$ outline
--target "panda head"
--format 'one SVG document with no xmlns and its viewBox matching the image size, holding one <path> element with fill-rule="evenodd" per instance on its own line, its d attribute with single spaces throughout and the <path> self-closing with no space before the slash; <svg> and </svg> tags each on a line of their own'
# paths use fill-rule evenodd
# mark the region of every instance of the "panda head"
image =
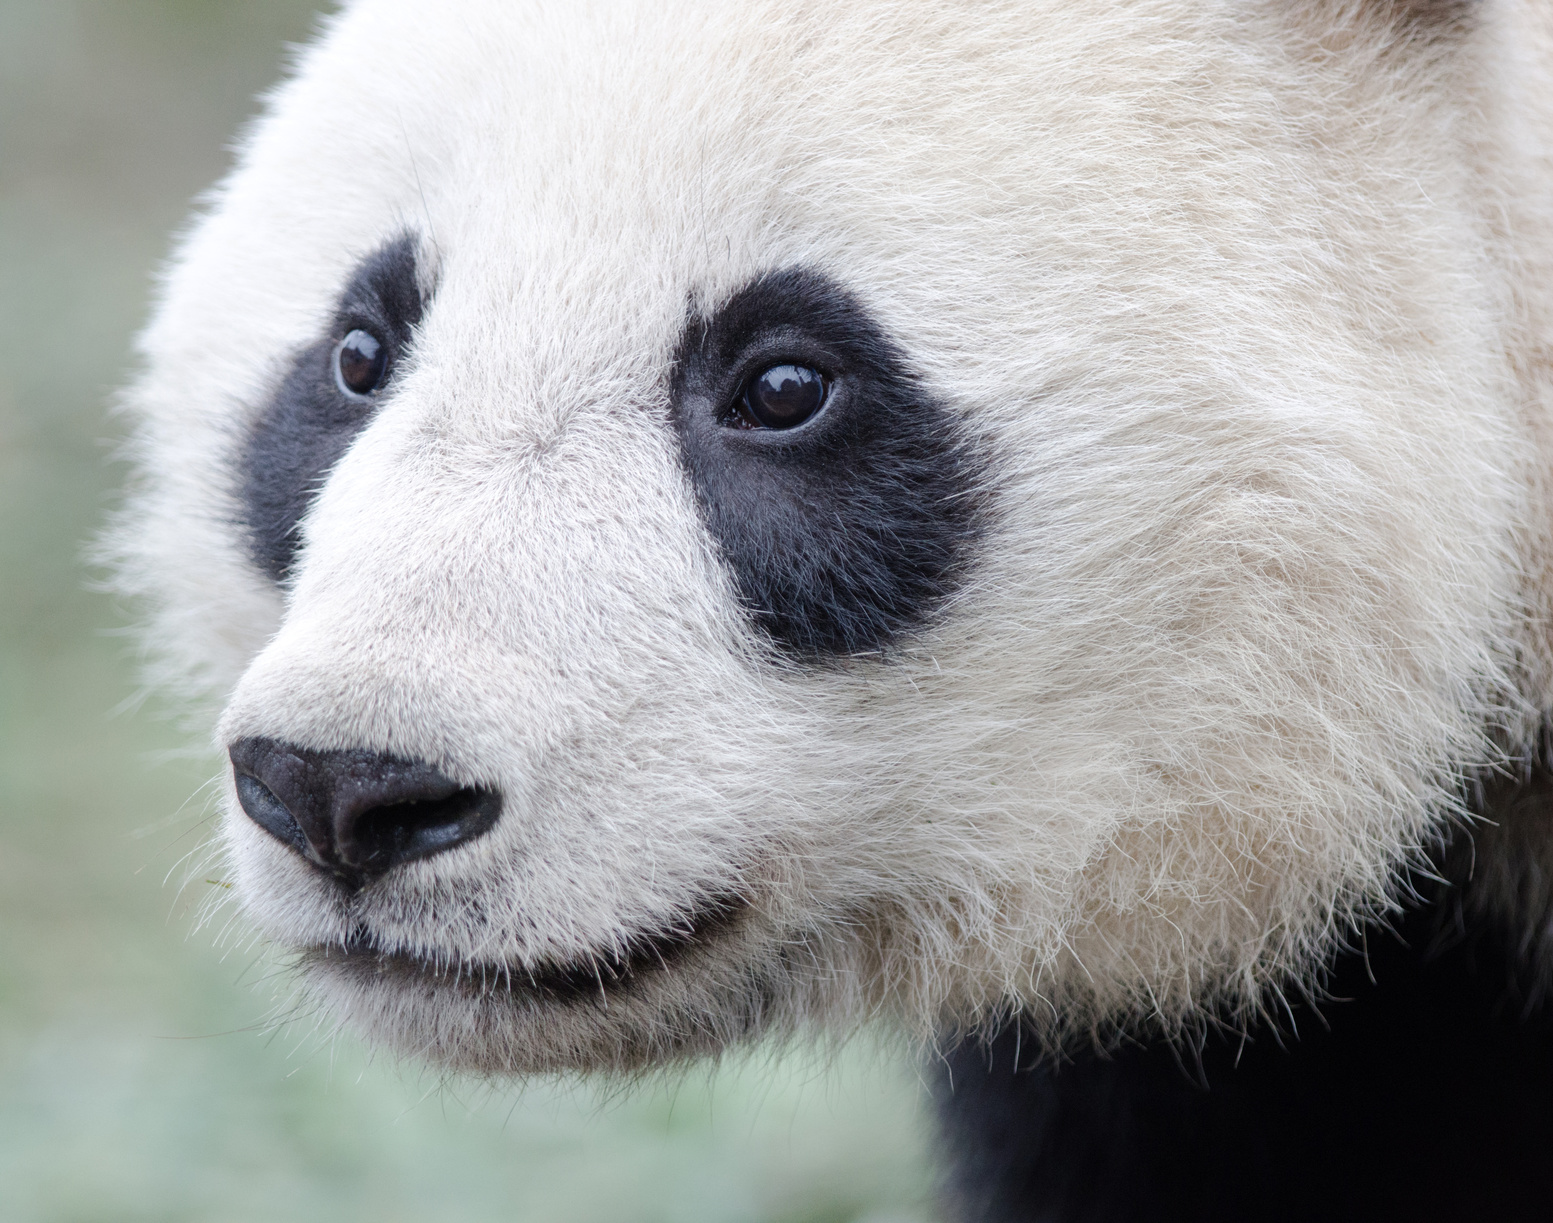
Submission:
<svg viewBox="0 0 1553 1223">
<path fill-rule="evenodd" d="M 1317 963 L 1353 917 L 1388 902 L 1393 874 L 1451 811 L 1462 770 L 1479 761 L 1514 646 L 1516 454 L 1460 170 L 1444 140 L 1451 108 L 1377 37 L 1319 56 L 1282 6 L 1078 3 L 965 11 L 928 4 L 569 5 L 368 0 L 347 7 L 281 90 L 171 268 L 135 390 L 141 479 L 114 536 L 124 587 L 147 597 L 165 676 L 224 700 L 218 740 L 231 759 L 223 837 L 241 904 L 339 1016 L 394 1048 L 485 1071 L 635 1066 L 714 1049 L 756 1032 L 891 1014 L 924 1031 L 1019 1006 L 1068 1026 L 1238 1002 Z"/>
</svg>

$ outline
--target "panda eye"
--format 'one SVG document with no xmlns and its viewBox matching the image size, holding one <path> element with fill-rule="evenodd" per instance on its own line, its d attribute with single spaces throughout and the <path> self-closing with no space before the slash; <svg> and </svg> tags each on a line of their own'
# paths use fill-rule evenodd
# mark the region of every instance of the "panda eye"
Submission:
<svg viewBox="0 0 1553 1223">
<path fill-rule="evenodd" d="M 781 364 L 766 368 L 746 383 L 736 408 L 735 426 L 746 428 L 791 429 L 811 418 L 824 404 L 828 389 L 825 378 L 814 368 L 793 364 Z"/>
<path fill-rule="evenodd" d="M 388 352 L 385 345 L 369 332 L 356 328 L 346 335 L 336 350 L 334 365 L 335 379 L 340 389 L 348 395 L 356 397 L 368 396 L 380 386 L 386 372 Z"/>
</svg>

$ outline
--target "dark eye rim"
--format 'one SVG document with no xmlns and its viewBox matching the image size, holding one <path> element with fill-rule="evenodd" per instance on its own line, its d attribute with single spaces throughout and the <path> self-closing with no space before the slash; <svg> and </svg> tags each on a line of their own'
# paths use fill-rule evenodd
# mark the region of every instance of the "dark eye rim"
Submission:
<svg viewBox="0 0 1553 1223">
<path fill-rule="evenodd" d="M 357 402 L 368 402 L 373 400 L 388 382 L 393 364 L 393 344 L 383 335 L 383 329 L 360 321 L 352 321 L 343 328 L 343 334 L 330 351 L 330 370 L 336 389 L 350 400 Z M 381 355 L 381 367 L 371 388 L 364 392 L 355 391 L 347 385 L 340 364 L 340 357 L 349 339 L 355 332 L 363 332 L 378 344 Z"/>
</svg>

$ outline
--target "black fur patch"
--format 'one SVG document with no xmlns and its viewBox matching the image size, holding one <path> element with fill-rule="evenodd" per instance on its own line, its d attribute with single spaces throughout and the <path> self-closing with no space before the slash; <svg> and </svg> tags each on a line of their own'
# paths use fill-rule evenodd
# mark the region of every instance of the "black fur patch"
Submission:
<svg viewBox="0 0 1553 1223">
<path fill-rule="evenodd" d="M 927 393 L 902 353 L 851 295 L 816 271 L 799 268 L 765 274 L 735 294 L 711 318 L 691 318 L 677 354 L 671 402 L 685 465 L 698 495 L 703 516 L 754 620 L 789 657 L 807 661 L 878 652 L 929 620 L 961 582 L 984 523 L 982 463 L 951 412 Z M 749 378 L 782 362 L 817 368 L 831 387 L 824 407 L 801 427 L 785 430 L 730 428 L 729 413 Z"/>
<path fill-rule="evenodd" d="M 1530 986 L 1521 932 L 1507 931 L 1450 884 L 1428 906 L 1411 912 L 1396 931 L 1368 930 L 1364 952 L 1340 957 L 1328 986 L 1332 1001 L 1295 1007 L 1278 1031 L 1210 1035 L 1201 1048 L 1130 1044 L 1105 1056 L 1087 1050 L 1060 1061 L 1038 1057 L 1036 1037 L 1012 1025 L 986 1045 L 971 1040 L 950 1052 L 939 1072 L 938 1112 L 949 1160 L 951 1217 L 964 1223 L 1117 1223 L 1363 1220 L 1367 1223 L 1548 1219 L 1553 1211 L 1553 1007 Z M 1550 818 L 1548 777 L 1533 775 L 1516 792 L 1535 796 L 1543 822 Z M 1471 861 L 1470 845 L 1443 854 L 1441 867 Z"/>
<path fill-rule="evenodd" d="M 329 331 L 297 354 L 271 402 L 261 414 L 241 453 L 241 500 L 253 561 L 278 583 L 288 578 L 299 544 L 298 527 L 331 470 L 370 419 L 404 357 L 424 308 L 417 275 L 417 238 L 406 233 L 363 259 L 341 296 Z M 387 370 L 378 392 L 366 400 L 347 396 L 336 383 L 333 366 L 336 348 L 348 332 L 359 328 L 371 332 L 387 349 Z"/>
</svg>

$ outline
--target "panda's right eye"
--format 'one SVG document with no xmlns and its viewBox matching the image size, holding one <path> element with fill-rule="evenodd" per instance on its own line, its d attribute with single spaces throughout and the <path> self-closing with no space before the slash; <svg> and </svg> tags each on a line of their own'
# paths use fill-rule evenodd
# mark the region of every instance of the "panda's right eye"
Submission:
<svg viewBox="0 0 1553 1223">
<path fill-rule="evenodd" d="M 335 379 L 340 389 L 350 397 L 369 397 L 381 384 L 386 373 L 388 353 L 386 345 L 368 331 L 356 328 L 346 335 L 335 351 L 334 369 Z"/>
</svg>

